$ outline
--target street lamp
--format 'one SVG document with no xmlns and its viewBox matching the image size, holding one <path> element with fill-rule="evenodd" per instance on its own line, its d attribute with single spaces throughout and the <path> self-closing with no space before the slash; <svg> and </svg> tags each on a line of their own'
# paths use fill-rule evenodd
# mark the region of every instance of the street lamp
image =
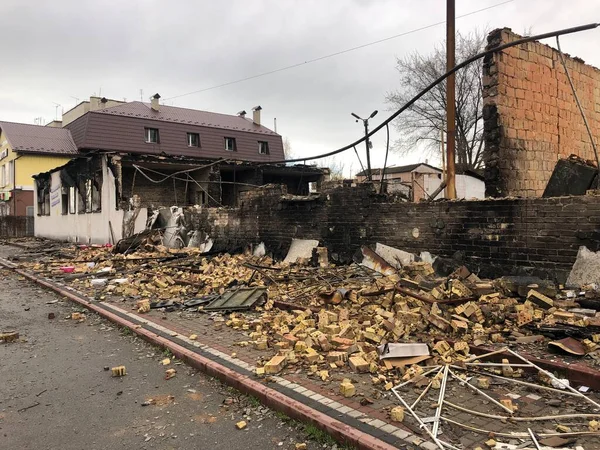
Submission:
<svg viewBox="0 0 600 450">
<path fill-rule="evenodd" d="M 356 123 L 360 120 L 363 122 L 365 133 L 366 156 L 367 160 L 367 177 L 369 181 L 372 181 L 371 167 L 370 158 L 370 149 L 373 147 L 368 137 L 368 121 L 377 115 L 378 111 L 375 109 L 367 119 L 363 119 L 352 111 L 351 115 L 356 118 Z"/>
</svg>

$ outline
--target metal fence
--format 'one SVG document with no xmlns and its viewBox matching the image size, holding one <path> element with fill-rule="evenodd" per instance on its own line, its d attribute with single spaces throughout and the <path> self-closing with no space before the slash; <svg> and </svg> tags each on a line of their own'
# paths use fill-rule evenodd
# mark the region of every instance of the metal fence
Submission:
<svg viewBox="0 0 600 450">
<path fill-rule="evenodd" d="M 34 236 L 34 216 L 2 216 L 0 219 L 0 238 L 9 238 L 30 236 Z"/>
</svg>

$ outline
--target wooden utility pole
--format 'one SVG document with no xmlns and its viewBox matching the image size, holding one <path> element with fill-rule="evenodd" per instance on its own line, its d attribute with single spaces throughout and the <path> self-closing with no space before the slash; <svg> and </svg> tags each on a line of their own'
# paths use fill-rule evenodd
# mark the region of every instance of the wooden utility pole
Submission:
<svg viewBox="0 0 600 450">
<path fill-rule="evenodd" d="M 447 198 L 456 199 L 455 174 L 455 74 L 451 74 L 447 79 L 447 93 L 446 97 L 447 109 L 446 113 L 447 135 L 447 186 L 446 188 Z M 455 0 L 447 0 L 447 31 L 446 38 L 447 68 L 448 71 L 455 67 Z"/>
</svg>

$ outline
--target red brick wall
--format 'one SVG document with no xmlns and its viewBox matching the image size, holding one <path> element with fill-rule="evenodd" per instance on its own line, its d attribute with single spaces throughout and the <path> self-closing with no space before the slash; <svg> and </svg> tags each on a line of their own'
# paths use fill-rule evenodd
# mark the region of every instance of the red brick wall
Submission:
<svg viewBox="0 0 600 450">
<path fill-rule="evenodd" d="M 533 197 L 541 195 L 558 159 L 574 154 L 586 159 L 595 160 L 593 150 L 581 116 L 577 107 L 557 50 L 538 42 L 533 42 L 509 48 L 484 60 L 483 84 L 485 141 L 486 194 L 497 197 L 515 195 Z M 565 56 L 570 74 L 592 130 L 596 137 L 600 132 L 600 69 L 584 64 L 582 60 Z M 522 37 L 506 29 L 499 29 L 491 32 L 488 38 L 488 49 Z"/>
</svg>

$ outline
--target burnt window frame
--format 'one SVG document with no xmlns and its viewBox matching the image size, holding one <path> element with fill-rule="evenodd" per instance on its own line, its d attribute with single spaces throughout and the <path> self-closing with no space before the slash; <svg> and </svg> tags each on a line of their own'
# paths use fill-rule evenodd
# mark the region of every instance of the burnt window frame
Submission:
<svg viewBox="0 0 600 450">
<path fill-rule="evenodd" d="M 190 147 L 195 148 L 199 148 L 201 147 L 200 134 L 196 132 L 187 132 L 186 136 L 187 142 L 187 146 Z M 191 136 L 195 136 L 197 141 L 196 145 L 191 144 L 190 141 L 190 137 L 193 137 Z"/>
<path fill-rule="evenodd" d="M 160 142 L 160 133 L 158 128 L 148 127 L 144 127 L 144 137 L 145 143 L 152 144 L 159 144 Z M 156 141 L 149 140 L 151 136 L 152 135 L 149 133 L 153 131 L 157 132 L 156 133 Z"/>
<path fill-rule="evenodd" d="M 258 141 L 258 154 L 263 155 L 268 155 L 270 154 L 269 145 L 268 141 Z M 261 151 L 263 144 L 265 148 L 265 152 L 263 152 Z"/>
<path fill-rule="evenodd" d="M 224 137 L 224 145 L 225 151 L 228 151 L 233 152 L 237 151 L 237 145 L 236 138 L 230 137 Z M 231 149 L 228 148 L 227 144 L 228 140 L 231 140 L 233 144 L 233 148 Z"/>
</svg>

